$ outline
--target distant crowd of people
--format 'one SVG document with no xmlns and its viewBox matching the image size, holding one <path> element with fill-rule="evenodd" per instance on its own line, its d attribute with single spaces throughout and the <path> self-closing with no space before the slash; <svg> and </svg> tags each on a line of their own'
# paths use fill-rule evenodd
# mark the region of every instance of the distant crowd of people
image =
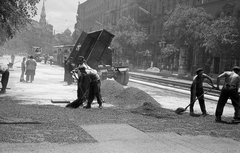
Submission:
<svg viewBox="0 0 240 153">
<path fill-rule="evenodd" d="M 28 82 L 32 83 L 34 81 L 34 77 L 36 72 L 37 63 L 35 59 L 34 59 L 32 55 L 31 54 L 28 58 L 24 57 L 23 58 L 21 64 L 21 71 L 20 82 Z M 24 78 L 24 73 L 26 76 L 26 81 Z"/>
</svg>

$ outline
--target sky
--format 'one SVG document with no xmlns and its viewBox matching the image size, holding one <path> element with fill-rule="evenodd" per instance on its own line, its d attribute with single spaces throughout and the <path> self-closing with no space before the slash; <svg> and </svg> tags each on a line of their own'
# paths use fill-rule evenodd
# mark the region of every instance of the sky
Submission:
<svg viewBox="0 0 240 153">
<path fill-rule="evenodd" d="M 78 5 L 79 2 L 82 3 L 86 1 L 87 0 L 40 0 L 40 2 L 36 5 L 38 9 L 37 11 L 37 15 L 33 18 L 34 20 L 39 21 L 43 4 L 43 1 L 45 1 L 45 5 L 46 19 L 48 23 L 49 24 L 53 25 L 53 30 L 55 30 L 55 33 L 62 33 L 68 28 L 72 33 L 74 30 L 74 26 L 76 22 L 76 18 Z"/>
</svg>

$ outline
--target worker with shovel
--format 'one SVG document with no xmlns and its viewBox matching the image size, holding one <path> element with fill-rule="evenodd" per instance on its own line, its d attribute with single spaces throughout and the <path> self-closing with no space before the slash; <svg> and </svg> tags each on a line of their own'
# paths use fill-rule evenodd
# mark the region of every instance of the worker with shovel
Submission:
<svg viewBox="0 0 240 153">
<path fill-rule="evenodd" d="M 67 105 L 66 107 L 71 108 L 78 108 L 78 107 L 83 105 L 83 103 L 87 100 L 90 83 L 90 80 L 88 76 L 84 73 L 82 73 L 82 69 L 91 69 L 85 62 L 85 60 L 83 56 L 79 56 L 78 61 L 79 65 L 74 69 L 71 72 L 71 73 L 75 78 L 77 81 L 77 99 Z"/>
<path fill-rule="evenodd" d="M 202 112 L 203 117 L 204 116 L 208 115 L 205 107 L 204 92 L 203 87 L 203 83 L 204 79 L 208 79 L 209 80 L 211 85 L 212 85 L 214 88 L 212 79 L 207 74 L 203 73 L 203 69 L 202 68 L 198 68 L 196 71 L 196 75 L 194 76 L 193 81 L 191 86 L 191 90 L 190 107 L 190 116 L 196 116 L 198 115 L 194 114 L 194 109 L 193 109 L 195 101 L 196 101 L 196 96 L 199 102 L 200 108 Z"/>
<path fill-rule="evenodd" d="M 240 75 L 239 77 L 240 71 L 240 67 L 236 66 L 234 68 L 233 66 L 233 71 L 226 71 L 221 74 L 217 77 L 217 89 L 219 89 L 220 80 L 221 78 L 225 78 L 225 81 L 218 101 L 215 113 L 216 118 L 215 119 L 216 122 L 222 122 L 221 118 L 225 104 L 227 103 L 228 98 L 230 98 L 235 111 L 234 115 L 233 122 L 240 122 L 240 105 L 238 91 L 240 83 Z"/>
<path fill-rule="evenodd" d="M 77 80 L 77 99 L 67 105 L 66 106 L 66 107 L 71 108 L 78 108 L 78 107 L 83 105 L 83 104 L 87 99 L 90 82 L 90 81 L 89 77 L 86 74 L 82 73 L 82 69 L 84 68 L 85 70 L 85 67 L 84 66 L 80 66 L 78 67 L 77 68 L 72 71 L 74 72 L 72 72 L 74 76 Z M 77 73 L 78 75 L 76 76 L 75 74 Z"/>
</svg>

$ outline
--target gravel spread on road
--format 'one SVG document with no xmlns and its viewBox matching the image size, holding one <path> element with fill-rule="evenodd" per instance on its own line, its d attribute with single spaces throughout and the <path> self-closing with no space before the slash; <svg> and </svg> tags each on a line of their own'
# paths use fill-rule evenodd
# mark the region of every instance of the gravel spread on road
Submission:
<svg viewBox="0 0 240 153">
<path fill-rule="evenodd" d="M 130 87 L 131 88 L 126 88 L 112 80 L 106 80 L 102 82 L 102 94 L 106 103 L 112 104 L 117 107 L 108 107 L 101 109 L 98 108 L 86 109 L 81 108 L 73 109 L 50 105 L 21 105 L 23 101 L 18 99 L 18 97 L 11 97 L 3 96 L 0 100 L 0 142 L 20 143 L 41 142 L 64 143 L 84 143 L 97 142 L 88 133 L 81 128 L 81 125 L 99 124 L 106 123 L 122 123 L 129 124 L 144 132 L 175 132 L 181 135 L 208 135 L 216 137 L 222 137 L 231 138 L 240 142 L 240 125 L 214 123 L 214 116 L 198 117 L 191 117 L 186 111 L 181 115 L 177 114 L 173 111 L 161 107 L 150 95 L 139 89 Z M 229 120 L 232 118 L 222 118 L 225 120 Z"/>
</svg>

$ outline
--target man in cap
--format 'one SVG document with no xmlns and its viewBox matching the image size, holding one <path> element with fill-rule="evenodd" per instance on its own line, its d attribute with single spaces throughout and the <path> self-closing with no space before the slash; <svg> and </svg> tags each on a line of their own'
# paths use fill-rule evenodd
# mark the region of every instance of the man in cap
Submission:
<svg viewBox="0 0 240 153">
<path fill-rule="evenodd" d="M 78 63 L 79 61 L 78 67 L 83 66 L 87 69 L 93 69 L 91 67 L 87 65 L 86 61 L 83 56 L 79 56 L 78 59 Z"/>
<path fill-rule="evenodd" d="M 205 106 L 204 93 L 203 86 L 203 82 L 205 78 L 209 80 L 211 85 L 213 86 L 213 83 L 211 78 L 207 74 L 203 73 L 203 69 L 202 68 L 198 68 L 196 71 L 196 75 L 194 76 L 193 81 L 191 86 L 191 90 L 190 107 L 190 116 L 196 116 L 196 114 L 194 114 L 194 109 L 193 109 L 196 97 L 197 97 L 199 102 L 200 108 L 202 112 L 202 115 L 205 116 L 207 115 L 207 112 Z"/>
<path fill-rule="evenodd" d="M 221 92 L 217 105 L 215 113 L 215 121 L 218 122 L 222 122 L 221 118 L 225 104 L 227 103 L 228 98 L 230 98 L 235 111 L 234 116 L 234 120 L 239 120 L 240 122 L 240 105 L 238 91 L 239 86 L 240 82 L 240 78 L 239 74 L 240 70 L 240 67 L 236 66 L 234 67 L 233 67 L 232 71 L 226 71 L 221 74 L 217 77 L 217 89 L 219 89 L 220 80 L 221 78 L 225 78 L 225 81 L 223 86 Z"/>
<path fill-rule="evenodd" d="M 81 69 L 80 70 L 82 74 L 85 74 L 90 81 L 89 87 L 88 100 L 87 104 L 84 108 L 88 109 L 91 108 L 91 105 L 95 97 L 96 97 L 97 101 L 98 105 L 99 103 L 99 108 L 102 108 L 103 98 L 102 100 L 101 91 L 101 83 L 99 75 L 98 75 L 96 70 L 92 69 L 87 69 L 83 66 L 79 68 Z"/>
<path fill-rule="evenodd" d="M 89 87 L 90 83 L 90 80 L 88 76 L 87 78 L 87 74 L 85 72 L 85 66 L 81 65 L 82 66 L 78 66 L 75 70 L 74 68 L 73 73 L 77 73 L 78 74 L 77 83 L 77 99 L 67 105 L 66 107 L 71 108 L 79 108 L 77 107 L 84 105 L 82 104 L 86 101 L 88 94 Z"/>
</svg>

